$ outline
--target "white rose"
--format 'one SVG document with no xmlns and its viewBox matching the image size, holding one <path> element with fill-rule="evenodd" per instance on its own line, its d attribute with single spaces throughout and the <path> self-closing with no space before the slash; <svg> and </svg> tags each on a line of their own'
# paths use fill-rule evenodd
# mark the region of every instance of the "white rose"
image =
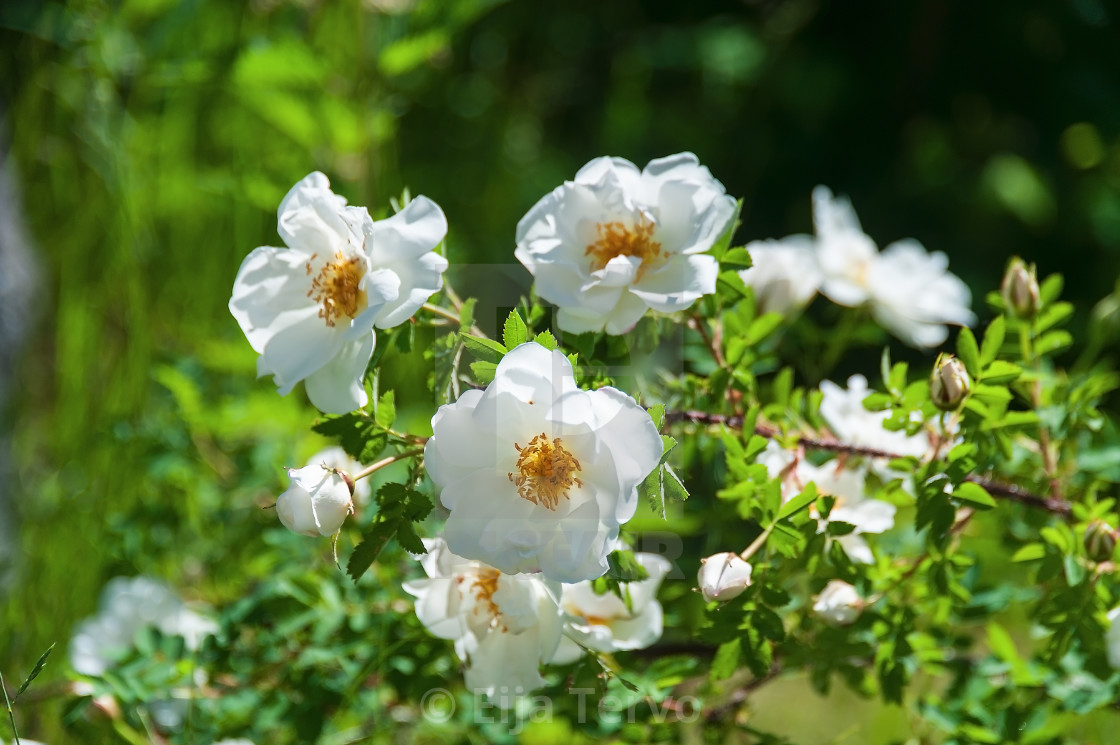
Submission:
<svg viewBox="0 0 1120 745">
<path fill-rule="evenodd" d="M 331 191 L 326 177 L 316 171 L 297 183 L 282 201 L 278 211 L 278 231 L 288 248 L 259 247 L 248 255 L 238 271 L 228 307 L 258 354 L 258 375 L 272 375 L 280 393 L 285 396 L 302 379 L 311 402 L 323 412 L 343 414 L 367 404 L 362 378 L 375 346 L 374 326 L 387 329 L 404 321 L 440 288 L 447 261 L 433 251 L 446 234 L 446 220 L 438 205 L 419 196 L 393 217 L 374 223 L 364 207 L 346 206 L 345 200 Z"/>
<path fill-rule="evenodd" d="M 732 552 L 723 552 L 701 559 L 701 567 L 698 573 L 698 586 L 705 600 L 710 602 L 714 600 L 723 601 L 730 600 L 742 594 L 751 583 L 752 566 L 738 555 Z"/>
<path fill-rule="evenodd" d="M 314 536 L 330 536 L 338 531 L 348 515 L 352 513 L 352 489 L 346 479 L 335 470 L 319 465 L 312 465 L 299 469 L 287 469 L 291 482 L 290 487 L 277 498 L 276 510 L 280 520 L 289 529 L 300 534 Z"/>
<path fill-rule="evenodd" d="M 828 623 L 836 625 L 847 625 L 852 623 L 859 617 L 864 605 L 863 601 L 855 587 L 848 583 L 838 580 L 831 580 L 817 598 L 813 606 L 813 611 Z"/>
<path fill-rule="evenodd" d="M 425 463 L 432 480 L 441 490 L 441 502 L 450 512 L 443 534 L 450 549 L 458 555 L 484 562 L 508 573 L 541 571 L 548 579 L 573 583 L 602 576 L 607 570 L 606 557 L 622 523 L 633 517 L 638 502 L 637 487 L 659 463 L 663 447 L 657 429 L 644 409 L 623 392 L 607 386 L 591 392 L 576 388 L 571 365 L 564 355 L 530 341 L 509 352 L 498 365 L 493 382 L 484 390 L 466 391 L 454 404 L 442 406 L 432 419 L 433 435 L 425 447 Z"/>
<path fill-rule="evenodd" d="M 704 255 L 729 228 L 735 211 L 735 202 L 692 153 L 683 153 L 651 161 L 643 171 L 625 159 L 602 157 L 589 162 L 574 177 L 540 200 L 518 223 L 516 257 L 533 274 L 538 295 L 559 307 L 557 326 L 574 333 L 605 330 L 608 334 L 621 334 L 631 329 L 648 309 L 669 313 L 690 307 L 701 296 L 715 292 L 718 264 L 712 256 Z"/>
</svg>

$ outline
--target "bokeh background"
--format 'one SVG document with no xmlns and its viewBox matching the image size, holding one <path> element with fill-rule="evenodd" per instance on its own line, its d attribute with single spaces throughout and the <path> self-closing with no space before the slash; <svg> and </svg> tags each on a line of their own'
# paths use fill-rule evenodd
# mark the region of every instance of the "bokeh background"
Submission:
<svg viewBox="0 0 1120 745">
<path fill-rule="evenodd" d="M 0 238 L 0 394 L 6 394 L 0 437 L 0 672 L 20 678 L 52 641 L 60 644 L 38 685 L 46 694 L 22 709 L 27 734 L 61 738 L 56 688 L 65 676 L 64 646 L 76 621 L 94 611 L 103 582 L 116 575 L 151 574 L 169 579 L 191 599 L 220 604 L 238 596 L 246 577 L 266 576 L 278 545 L 316 563 L 324 548 L 277 536 L 265 507 L 280 487 L 280 465 L 297 465 L 324 443 L 306 430 L 313 413 L 299 391 L 280 400 L 267 381 L 254 381 L 254 356 L 225 307 L 240 260 L 256 245 L 276 245 L 275 208 L 288 188 L 312 169 L 327 172 L 336 190 L 379 215 L 404 188 L 437 200 L 448 216 L 451 263 L 475 265 L 465 283 L 487 272 L 527 288 L 529 275 L 510 271 L 515 223 L 534 202 L 593 157 L 610 153 L 642 164 L 655 157 L 691 149 L 744 205 L 736 243 L 811 230 L 809 193 L 819 182 L 851 197 L 867 231 L 883 244 L 909 235 L 949 255 L 952 269 L 971 285 L 978 314 L 1011 254 L 1066 276 L 1066 296 L 1079 306 L 1073 330 L 1080 344 L 1113 345 L 1120 256 L 1120 11 L 1102 0 L 919 1 L 863 3 L 817 0 L 664 1 L 404 0 L 91 0 L 66 3 L 6 0 L 0 6 L 0 110 L 4 175 Z M 408 360 L 382 386 L 397 388 L 399 400 L 431 398 Z M 424 413 L 401 408 L 422 431 Z"/>
</svg>

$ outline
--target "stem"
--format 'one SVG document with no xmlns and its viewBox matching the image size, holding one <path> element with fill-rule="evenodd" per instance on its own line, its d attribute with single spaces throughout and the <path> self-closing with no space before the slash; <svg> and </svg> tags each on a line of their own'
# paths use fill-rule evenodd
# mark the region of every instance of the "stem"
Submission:
<svg viewBox="0 0 1120 745">
<path fill-rule="evenodd" d="M 459 323 L 459 314 L 426 301 L 421 307 L 436 315 L 444 317 L 457 323 Z"/>
<path fill-rule="evenodd" d="M 717 365 L 722 368 L 726 366 L 726 362 L 723 357 L 720 345 L 715 342 L 712 336 L 708 331 L 703 318 L 696 314 L 692 314 L 689 318 L 688 325 L 699 333 Z"/>
<path fill-rule="evenodd" d="M 15 742 L 15 745 L 19 745 L 20 741 L 15 720 L 11 702 L 8 696 L 6 686 L 3 679 L 2 673 L 0 673 L 0 689 L 3 689 L 3 694 Z"/>
<path fill-rule="evenodd" d="M 739 556 L 745 561 L 749 560 L 764 544 L 777 525 L 777 521 L 773 521 Z"/>
<path fill-rule="evenodd" d="M 1036 413 L 1042 408 L 1042 402 L 1041 359 L 1034 354 L 1031 336 L 1031 329 L 1024 324 L 1019 329 L 1021 351 L 1025 362 L 1030 363 L 1034 369 L 1035 375 L 1034 379 L 1030 385 L 1030 395 L 1032 407 Z M 1039 443 L 1045 472 L 1050 482 L 1050 496 L 1055 499 L 1062 499 L 1057 465 L 1052 448 L 1050 434 L 1048 430 L 1040 419 L 1039 426 Z"/>
<path fill-rule="evenodd" d="M 414 456 L 423 454 L 425 448 L 415 448 L 387 457 L 368 466 L 351 478 L 356 481 L 369 476 L 375 472 L 395 462 Z"/>
</svg>

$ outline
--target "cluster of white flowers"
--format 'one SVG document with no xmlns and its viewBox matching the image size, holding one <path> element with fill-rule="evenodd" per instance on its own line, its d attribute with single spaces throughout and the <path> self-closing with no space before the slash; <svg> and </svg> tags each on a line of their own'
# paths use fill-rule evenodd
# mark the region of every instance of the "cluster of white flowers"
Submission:
<svg viewBox="0 0 1120 745">
<path fill-rule="evenodd" d="M 977 320 L 969 308 L 971 296 L 966 284 L 947 270 L 948 258 L 941 252 L 929 253 L 914 239 L 899 240 L 880 252 L 872 239 L 864 233 L 848 199 L 834 197 L 830 189 L 819 185 L 812 194 L 815 236 L 795 235 L 779 240 L 754 241 L 746 246 L 754 265 L 740 274 L 746 284 L 753 287 L 762 312 L 795 313 L 819 292 L 837 304 L 852 307 L 867 305 L 876 321 L 906 343 L 919 347 L 933 347 L 945 341 L 949 332 L 945 324 L 970 325 Z"/>
<path fill-rule="evenodd" d="M 406 321 L 439 289 L 449 262 L 434 251 L 446 235 L 447 223 L 441 208 L 425 197 L 419 196 L 390 218 L 374 222 L 365 207 L 347 206 L 345 200 L 331 191 L 326 176 L 315 171 L 291 188 L 278 209 L 278 231 L 288 248 L 259 247 L 247 256 L 237 273 L 229 306 L 254 350 L 259 353 L 258 375 L 272 375 L 282 396 L 303 379 L 310 402 L 324 412 L 342 414 L 366 405 L 368 399 L 361 381 L 375 346 L 374 327 L 387 329 Z"/>
<path fill-rule="evenodd" d="M 590 161 L 570 180 L 541 199 L 518 223 L 516 257 L 533 275 L 538 296 L 558 306 L 557 327 L 573 333 L 600 331 L 616 335 L 628 332 L 649 309 L 665 313 L 686 309 L 702 296 L 715 292 L 718 268 L 715 258 L 705 254 L 732 226 L 736 203 L 692 153 L 682 153 L 651 161 L 642 171 L 626 159 L 603 157 Z"/>
</svg>

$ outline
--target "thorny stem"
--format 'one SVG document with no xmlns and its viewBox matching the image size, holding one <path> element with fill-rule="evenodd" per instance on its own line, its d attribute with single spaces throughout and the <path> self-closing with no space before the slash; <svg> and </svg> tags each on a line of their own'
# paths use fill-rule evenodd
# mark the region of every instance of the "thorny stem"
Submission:
<svg viewBox="0 0 1120 745">
<path fill-rule="evenodd" d="M 992 496 L 1004 498 L 1066 517 L 1071 516 L 1071 503 L 1060 497 L 1036 495 L 1016 485 L 1003 483 L 977 476 L 969 476 L 966 480 L 981 486 Z M 796 442 L 806 448 L 858 456 L 894 459 L 906 457 L 900 454 L 874 448 L 852 445 L 828 438 L 816 438 L 797 435 Z M 686 411 L 666 411 L 665 424 L 688 422 L 707 425 L 721 425 L 734 429 L 742 429 L 744 417 L 737 415 L 728 416 L 692 410 Z M 763 425 L 756 425 L 754 433 L 772 439 L 779 435 L 776 429 Z"/>
<path fill-rule="evenodd" d="M 424 453 L 424 448 L 421 447 L 401 452 L 378 461 L 366 467 L 361 471 L 352 477 L 355 482 L 369 476 L 375 472 L 395 462 Z"/>
</svg>

